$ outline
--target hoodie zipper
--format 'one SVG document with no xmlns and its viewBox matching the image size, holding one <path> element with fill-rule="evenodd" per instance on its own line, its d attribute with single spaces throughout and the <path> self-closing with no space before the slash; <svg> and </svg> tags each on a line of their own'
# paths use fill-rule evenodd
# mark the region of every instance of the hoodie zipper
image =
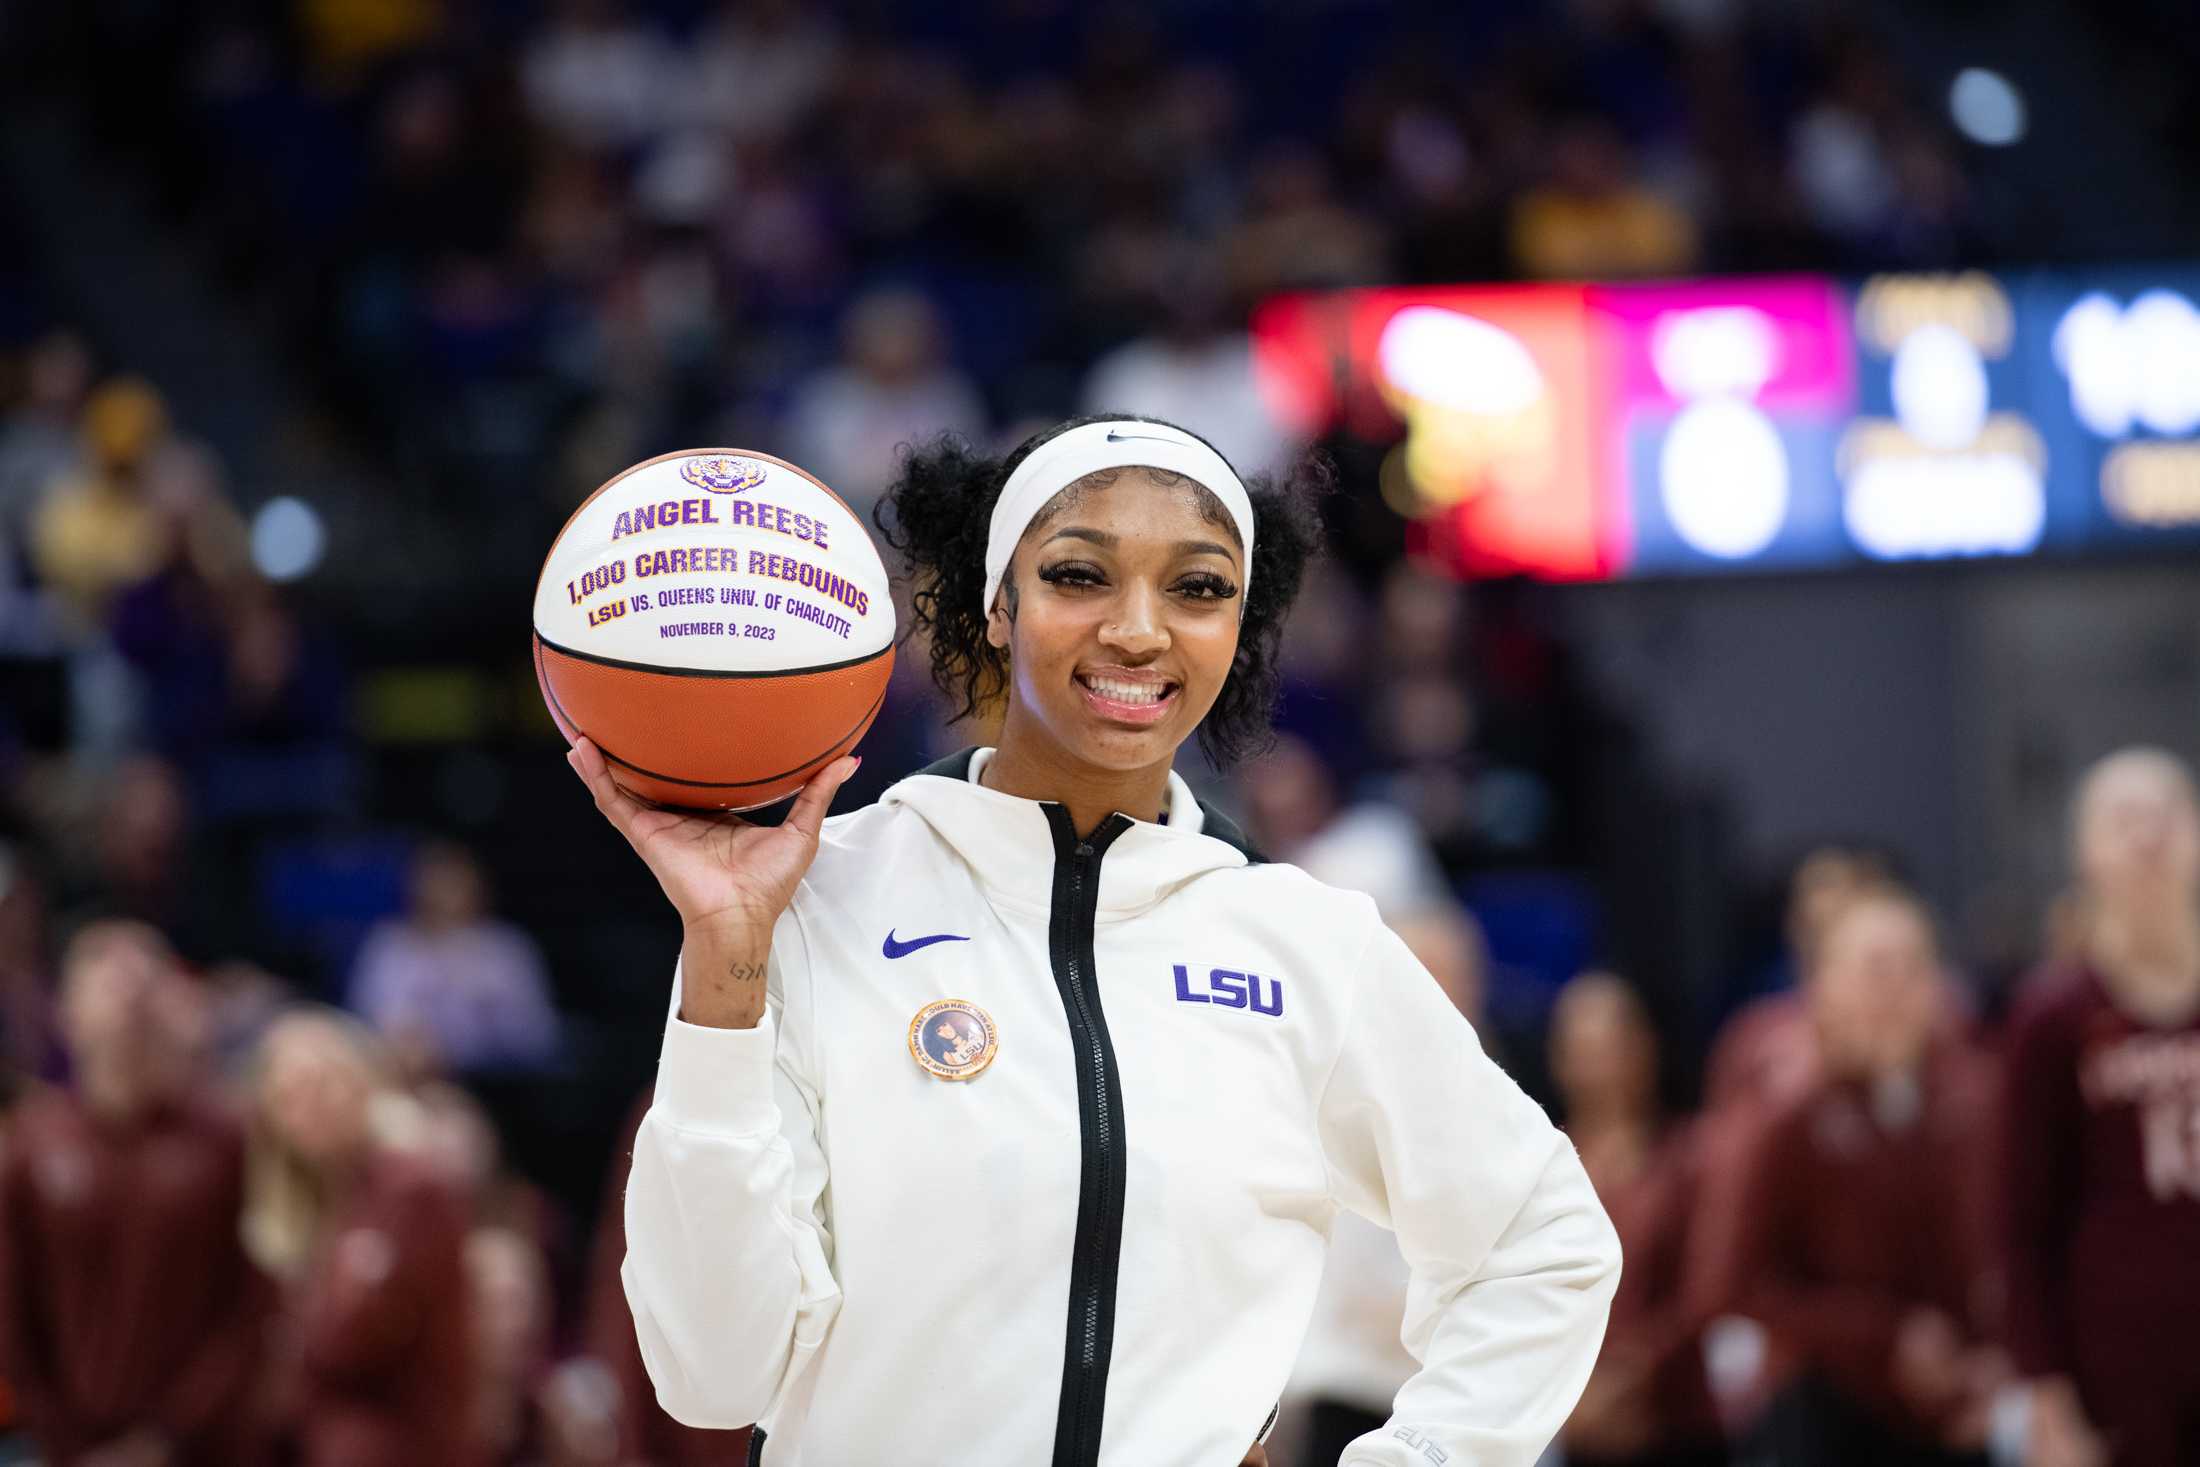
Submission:
<svg viewBox="0 0 2200 1467">
<path fill-rule="evenodd" d="M 1064 806 L 1044 805 L 1054 835 L 1057 857 L 1050 920 L 1050 962 L 1069 1024 L 1077 1068 L 1082 1164 L 1069 1293 L 1066 1343 L 1052 1467 L 1097 1467 L 1112 1344 L 1123 1215 L 1126 1159 L 1119 1075 L 1097 988 L 1093 942 L 1101 860 L 1107 848 L 1131 823 L 1119 814 L 1110 814 L 1089 839 L 1080 839 Z"/>
</svg>

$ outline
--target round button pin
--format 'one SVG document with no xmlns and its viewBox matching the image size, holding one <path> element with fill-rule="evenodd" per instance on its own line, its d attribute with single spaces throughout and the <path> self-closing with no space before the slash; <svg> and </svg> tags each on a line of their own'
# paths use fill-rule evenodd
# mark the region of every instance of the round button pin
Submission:
<svg viewBox="0 0 2200 1467">
<path fill-rule="evenodd" d="M 990 1015 L 973 1003 L 958 999 L 943 999 L 924 1006 L 911 1022 L 908 1041 L 911 1055 L 924 1070 L 944 1080 L 966 1080 L 976 1075 L 990 1064 L 998 1050 L 998 1031 Z"/>
</svg>

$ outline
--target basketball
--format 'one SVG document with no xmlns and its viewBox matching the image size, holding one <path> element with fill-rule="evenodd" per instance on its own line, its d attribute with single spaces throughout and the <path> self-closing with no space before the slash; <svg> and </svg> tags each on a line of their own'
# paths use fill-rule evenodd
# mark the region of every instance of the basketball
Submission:
<svg viewBox="0 0 2200 1467">
<path fill-rule="evenodd" d="M 778 458 L 738 450 L 706 449 L 669 454 L 635 465 L 601 486 L 570 516 L 548 553 L 534 596 L 533 657 L 545 703 L 568 743 L 585 735 L 599 747 L 620 786 L 639 798 L 670 807 L 751 810 L 784 798 L 859 741 L 878 713 L 892 666 L 895 617 L 883 562 L 858 516 L 817 478 Z"/>
</svg>

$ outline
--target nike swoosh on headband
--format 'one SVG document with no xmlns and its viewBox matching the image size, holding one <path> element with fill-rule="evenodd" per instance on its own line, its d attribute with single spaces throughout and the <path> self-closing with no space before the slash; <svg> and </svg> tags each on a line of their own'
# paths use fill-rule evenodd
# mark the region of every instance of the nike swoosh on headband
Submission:
<svg viewBox="0 0 2200 1467">
<path fill-rule="evenodd" d="M 882 947 L 883 956 L 889 960 L 900 958 L 925 947 L 941 942 L 970 940 L 967 936 L 943 933 L 906 941 L 898 941 L 890 928 Z"/>
<path fill-rule="evenodd" d="M 1167 470 L 1196 481 L 1219 500 L 1234 526 L 1247 561 L 1236 607 L 1242 619 L 1251 580 L 1256 516 L 1244 484 L 1222 455 L 1192 436 L 1163 436 L 1173 430 L 1165 424 L 1157 435 L 1123 431 L 1141 426 L 1135 418 L 1082 424 L 1061 430 L 1032 449 L 1006 478 L 989 516 L 979 612 L 989 617 L 1019 539 L 1056 492 L 1094 471 L 1135 465 Z M 1134 449 L 1125 445 L 1138 443 L 1152 446 Z"/>
</svg>

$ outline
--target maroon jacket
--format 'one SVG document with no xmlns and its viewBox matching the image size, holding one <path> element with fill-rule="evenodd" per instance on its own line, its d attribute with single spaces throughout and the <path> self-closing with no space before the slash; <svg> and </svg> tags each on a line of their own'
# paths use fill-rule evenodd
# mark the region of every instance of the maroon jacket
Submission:
<svg viewBox="0 0 2200 1467">
<path fill-rule="evenodd" d="M 1706 1060 L 1702 1105 L 1707 1112 L 1722 1111 L 1735 1104 L 1777 1104 L 1817 1079 L 1819 1042 L 1800 992 L 1788 991 L 1755 999 L 1730 1018 L 1720 1031 Z"/>
<path fill-rule="evenodd" d="M 65 1465 L 90 1448 L 142 1428 L 175 1441 L 180 1463 L 223 1467 L 252 1460 L 261 1448 L 252 1407 L 271 1290 L 241 1249 L 243 1145 L 239 1127 L 212 1103 L 197 1096 L 170 1102 L 124 1125 L 101 1120 L 70 1095 L 55 1093 L 27 1101 L 15 1115 L 0 1164 L 0 1362 L 49 1461 Z"/>
<path fill-rule="evenodd" d="M 1991 1121 L 1990 1079 L 1968 1051 L 1945 1049 L 1926 1067 L 1919 1112 L 1907 1126 L 1889 1127 L 1876 1119 L 1863 1086 L 1825 1079 L 1759 1118 L 1746 1134 L 1729 1142 L 1731 1171 L 1707 1191 L 1702 1220 L 1700 1308 L 1754 1318 L 1766 1328 L 1775 1378 L 1811 1372 L 1890 1423 L 1923 1432 L 1938 1423 L 1918 1418 L 1892 1380 L 1895 1342 L 1904 1319 L 1917 1308 L 1939 1309 L 1975 1341 L 1994 1323 L 1997 1295 L 1987 1221 L 1986 1145 Z"/>
<path fill-rule="evenodd" d="M 619 1274 L 626 1250 L 623 1205 L 635 1137 L 649 1106 L 651 1092 L 645 1092 L 630 1114 L 614 1156 L 594 1240 L 590 1271 L 587 1328 L 590 1350 L 611 1369 L 621 1388 L 621 1462 L 657 1467 L 745 1467 L 749 1453 L 750 1430 L 707 1430 L 680 1425 L 660 1408 L 641 1356 L 632 1317 Z"/>
<path fill-rule="evenodd" d="M 1599 1364 L 1625 1361 L 1646 1372 L 1642 1388 L 1655 1433 L 1646 1451 L 1678 1450 L 1719 1440 L 1720 1425 L 1705 1377 L 1701 1348 L 1701 1324 L 1685 1289 L 1689 1228 L 1700 1181 L 1698 1154 L 1690 1127 L 1678 1126 L 1666 1130 L 1639 1173 L 1618 1185 L 1591 1176 L 1621 1241 L 1625 1267 L 1611 1310 Z"/>
<path fill-rule="evenodd" d="M 2200 1161 L 2200 1015 L 2168 1028 L 2150 1028 L 2120 1011 L 2094 973 L 2076 966 L 2044 973 L 2025 987 L 2006 1032 L 2001 1208 L 2009 1281 L 2009 1345 L 2020 1370 L 2028 1375 L 2074 1377 L 2090 1415 L 2120 1440 L 2118 1463 L 2191 1464 L 2200 1453 Z M 2165 1408 L 2181 1400 L 2193 1418 L 2181 1425 Z"/>
<path fill-rule="evenodd" d="M 293 1301 L 297 1362 L 302 1373 L 297 1420 L 301 1467 L 473 1467 L 472 1374 L 465 1246 L 469 1223 L 464 1201 L 444 1179 L 418 1160 L 383 1154 L 327 1223 Z"/>
</svg>

